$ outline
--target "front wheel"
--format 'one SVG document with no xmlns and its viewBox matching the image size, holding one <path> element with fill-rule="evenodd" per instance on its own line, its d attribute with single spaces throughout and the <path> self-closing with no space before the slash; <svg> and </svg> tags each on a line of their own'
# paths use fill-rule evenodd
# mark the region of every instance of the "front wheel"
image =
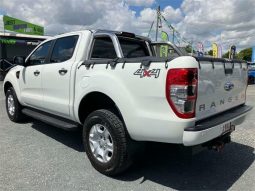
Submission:
<svg viewBox="0 0 255 191">
<path fill-rule="evenodd" d="M 22 107 L 19 102 L 17 96 L 13 87 L 11 87 L 7 90 L 6 95 L 6 109 L 9 119 L 14 122 L 18 122 L 24 119 L 24 116 L 21 111 Z"/>
<path fill-rule="evenodd" d="M 122 172 L 128 168 L 132 163 L 132 152 L 130 146 L 131 141 L 127 134 L 123 123 L 118 116 L 111 112 L 103 109 L 92 112 L 87 118 L 84 125 L 83 130 L 83 140 L 86 152 L 89 159 L 94 168 L 103 174 L 111 176 L 118 174 Z"/>
</svg>

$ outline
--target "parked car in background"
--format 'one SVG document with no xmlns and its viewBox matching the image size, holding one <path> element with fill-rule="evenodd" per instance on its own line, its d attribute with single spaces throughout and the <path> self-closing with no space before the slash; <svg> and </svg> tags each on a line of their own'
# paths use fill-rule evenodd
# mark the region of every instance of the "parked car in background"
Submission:
<svg viewBox="0 0 255 191">
<path fill-rule="evenodd" d="M 255 63 L 253 62 L 249 63 L 248 64 L 248 83 L 251 84 L 255 84 Z"/>
</svg>

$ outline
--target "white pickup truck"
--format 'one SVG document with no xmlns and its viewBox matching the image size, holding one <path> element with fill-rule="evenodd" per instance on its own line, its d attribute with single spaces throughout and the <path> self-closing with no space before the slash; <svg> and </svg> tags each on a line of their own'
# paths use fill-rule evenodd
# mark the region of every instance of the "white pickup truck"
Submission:
<svg viewBox="0 0 255 191">
<path fill-rule="evenodd" d="M 48 39 L 38 46 L 27 58 L 15 57 L 14 62 L 18 65 L 9 71 L 4 81 L 4 92 L 6 96 L 6 110 L 11 121 L 18 122 L 26 115 L 57 127 L 69 130 L 81 127 L 83 128 L 83 139 L 86 152 L 93 166 L 102 173 L 108 175 L 115 175 L 125 170 L 131 165 L 136 146 L 141 141 L 149 141 L 179 144 L 186 146 L 201 145 L 210 145 L 216 147 L 227 142 L 236 125 L 242 124 L 246 114 L 253 108 L 245 105 L 247 84 L 247 64 L 243 61 L 186 56 L 178 56 L 163 58 L 155 57 L 155 45 L 149 39 L 130 33 L 98 30 L 98 31 L 85 30 L 61 35 Z"/>
</svg>

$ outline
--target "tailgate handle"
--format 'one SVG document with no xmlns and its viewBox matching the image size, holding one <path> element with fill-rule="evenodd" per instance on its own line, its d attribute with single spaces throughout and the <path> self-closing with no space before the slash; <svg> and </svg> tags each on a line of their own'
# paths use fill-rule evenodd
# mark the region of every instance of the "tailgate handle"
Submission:
<svg viewBox="0 0 255 191">
<path fill-rule="evenodd" d="M 226 62 L 228 63 L 224 62 L 224 67 L 225 75 L 232 75 L 233 74 L 234 64 L 233 62 Z M 230 68 L 229 66 L 230 64 L 231 66 Z M 227 66 L 228 65 L 228 68 Z"/>
</svg>

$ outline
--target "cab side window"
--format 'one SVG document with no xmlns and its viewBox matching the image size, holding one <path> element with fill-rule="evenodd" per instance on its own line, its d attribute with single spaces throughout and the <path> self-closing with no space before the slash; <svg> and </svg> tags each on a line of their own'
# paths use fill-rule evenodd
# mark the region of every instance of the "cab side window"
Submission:
<svg viewBox="0 0 255 191">
<path fill-rule="evenodd" d="M 52 55 L 50 61 L 52 63 L 56 63 L 63 62 L 70 59 L 73 55 L 74 50 L 76 46 L 77 41 L 79 36 L 77 35 L 73 36 L 70 36 L 57 39 L 53 49 Z"/>
<path fill-rule="evenodd" d="M 110 37 L 104 36 L 106 37 L 97 37 L 94 39 L 94 43 L 91 54 L 91 59 L 113 59 L 117 57 L 113 43 Z"/>
<path fill-rule="evenodd" d="M 44 64 L 46 63 L 46 59 L 48 55 L 51 45 L 52 41 L 48 41 L 37 48 L 37 50 L 35 50 L 33 54 L 30 56 L 28 65 L 32 65 L 30 66 Z"/>
</svg>

